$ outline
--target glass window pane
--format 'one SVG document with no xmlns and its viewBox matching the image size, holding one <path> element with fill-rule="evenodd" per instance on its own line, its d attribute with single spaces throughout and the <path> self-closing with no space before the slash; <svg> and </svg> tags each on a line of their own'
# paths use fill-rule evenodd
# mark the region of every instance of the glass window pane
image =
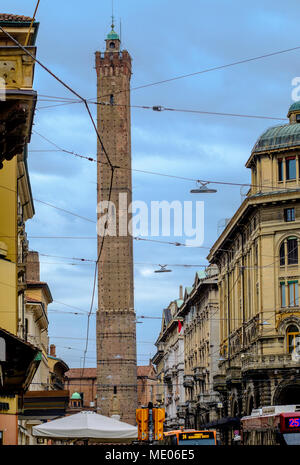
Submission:
<svg viewBox="0 0 300 465">
<path fill-rule="evenodd" d="M 286 305 L 285 287 L 285 284 L 281 284 L 281 307 L 285 307 Z"/>
<path fill-rule="evenodd" d="M 288 208 L 290 209 L 286 209 L 284 210 L 285 216 L 284 214 L 285 218 L 285 221 L 289 222 L 294 221 L 295 221 L 295 209 L 293 208 Z"/>
<path fill-rule="evenodd" d="M 290 284 L 288 285 L 289 291 L 289 306 L 295 306 L 294 297 L 294 284 Z"/>
<path fill-rule="evenodd" d="M 288 352 L 291 353 L 293 352 L 294 348 L 294 336 L 292 335 L 288 335 Z"/>
<path fill-rule="evenodd" d="M 291 179 L 296 179 L 296 160 L 294 159 L 289 159 L 291 160 L 286 160 L 286 179 L 290 180 Z"/>
<path fill-rule="evenodd" d="M 279 160 L 278 163 L 278 177 L 279 181 L 282 181 L 283 179 L 283 165 L 282 160 Z"/>
<path fill-rule="evenodd" d="M 298 306 L 299 304 L 298 289 L 298 283 L 295 283 L 295 305 Z"/>
<path fill-rule="evenodd" d="M 297 264 L 298 262 L 298 250 L 297 239 L 288 239 L 287 243 L 288 263 L 289 264 Z"/>
<path fill-rule="evenodd" d="M 285 251 L 284 242 L 283 242 L 280 247 L 280 266 L 281 266 L 285 265 Z"/>
</svg>

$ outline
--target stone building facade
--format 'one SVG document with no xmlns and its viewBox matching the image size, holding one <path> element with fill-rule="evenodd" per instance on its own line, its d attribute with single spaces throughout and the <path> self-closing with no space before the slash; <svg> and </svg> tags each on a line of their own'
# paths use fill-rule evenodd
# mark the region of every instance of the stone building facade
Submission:
<svg viewBox="0 0 300 465">
<path fill-rule="evenodd" d="M 167 308 L 163 310 L 162 326 L 160 334 L 155 344 L 158 350 L 153 359 L 154 364 L 163 362 L 163 372 L 161 376 L 163 380 L 164 394 L 163 393 L 164 404 L 161 406 L 165 408 L 166 416 L 165 425 L 167 429 L 173 429 L 183 425 L 185 420 L 180 416 L 180 410 L 184 404 L 184 388 L 183 384 L 184 366 L 184 352 L 183 329 L 180 328 L 177 316 L 178 310 L 183 303 L 181 290 L 179 299 L 172 301 Z"/>
<path fill-rule="evenodd" d="M 135 411 L 137 404 L 136 329 L 133 292 L 133 246 L 132 235 L 128 233 L 128 208 L 132 200 L 131 159 L 130 83 L 131 73 L 131 57 L 126 50 L 121 51 L 120 37 L 114 32 L 113 27 L 106 40 L 106 49 L 104 53 L 96 52 L 96 65 L 98 89 L 98 129 L 100 136 L 98 140 L 98 252 L 100 256 L 98 272 L 97 350 L 97 382 L 98 386 L 97 399 L 98 413 L 108 416 L 120 413 L 122 421 L 135 424 Z M 108 207 L 107 202 L 109 198 L 111 202 Z"/>
<path fill-rule="evenodd" d="M 218 418 L 218 411 L 219 397 L 217 392 L 213 390 L 213 377 L 217 372 L 219 340 L 219 313 L 218 290 L 218 267 L 208 267 L 206 271 L 197 272 L 192 287 L 185 290 L 184 301 L 178 312 L 178 317 L 183 318 L 184 336 L 184 378 L 183 383 L 185 390 L 185 405 L 181 413 L 184 417 L 186 427 L 197 429 Z"/>
<path fill-rule="evenodd" d="M 300 102 L 291 105 L 288 113 L 289 123 L 269 129 L 258 139 L 246 164 L 251 171 L 251 187 L 245 199 L 213 246 L 208 257 L 209 261 L 219 267 L 220 332 L 220 356 L 219 373 L 214 378 L 214 387 L 220 394 L 223 404 L 222 418 L 235 418 L 251 413 L 252 409 L 270 405 L 300 404 L 300 378 L 299 357 L 300 325 L 299 286 L 300 279 L 299 256 L 300 224 L 300 173 L 299 164 L 300 142 Z"/>
</svg>

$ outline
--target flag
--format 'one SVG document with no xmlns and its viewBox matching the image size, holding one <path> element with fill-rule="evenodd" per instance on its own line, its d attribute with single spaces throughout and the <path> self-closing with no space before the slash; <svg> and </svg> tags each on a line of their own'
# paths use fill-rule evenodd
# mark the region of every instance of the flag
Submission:
<svg viewBox="0 0 300 465">
<path fill-rule="evenodd" d="M 182 328 L 182 324 L 180 320 L 178 320 L 178 333 L 180 333 Z"/>
</svg>

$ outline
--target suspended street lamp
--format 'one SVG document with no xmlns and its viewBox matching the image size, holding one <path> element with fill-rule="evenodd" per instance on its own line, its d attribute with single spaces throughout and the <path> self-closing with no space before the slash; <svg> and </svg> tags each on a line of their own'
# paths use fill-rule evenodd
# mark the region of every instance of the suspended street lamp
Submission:
<svg viewBox="0 0 300 465">
<path fill-rule="evenodd" d="M 162 267 L 158 270 L 153 271 L 156 273 L 171 272 L 172 272 L 172 270 L 166 269 L 167 265 L 160 265 L 160 264 L 157 266 Z"/>
<path fill-rule="evenodd" d="M 201 184 L 200 185 L 197 189 L 193 189 L 189 192 L 195 194 L 211 193 L 215 193 L 218 191 L 215 189 L 210 189 L 206 187 L 209 182 L 203 182 L 199 180 L 198 179 L 197 184 Z"/>
</svg>

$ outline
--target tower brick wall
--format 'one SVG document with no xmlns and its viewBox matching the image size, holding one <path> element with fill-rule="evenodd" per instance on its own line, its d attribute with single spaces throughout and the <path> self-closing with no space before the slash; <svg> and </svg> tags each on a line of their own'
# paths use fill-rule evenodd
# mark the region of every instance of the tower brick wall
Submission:
<svg viewBox="0 0 300 465">
<path fill-rule="evenodd" d="M 137 404 L 136 331 L 133 290 L 133 249 L 132 236 L 128 234 L 127 225 L 130 218 L 127 216 L 128 206 L 132 201 L 131 156 L 130 88 L 131 68 L 131 57 L 127 51 L 120 52 L 120 39 L 107 39 L 105 53 L 96 52 L 96 63 L 98 95 L 98 129 L 104 146 L 112 165 L 124 168 L 114 170 L 111 199 L 116 208 L 114 217 L 116 228 L 116 236 L 106 235 L 104 242 L 98 269 L 97 353 L 97 412 L 108 416 L 119 413 L 122 421 L 135 424 L 135 411 Z M 111 182 L 111 169 L 100 143 L 98 141 L 98 152 L 97 197 L 98 203 L 108 200 Z M 98 254 L 102 245 L 102 236 L 98 236 Z M 98 220 L 102 216 L 98 211 Z"/>
</svg>

